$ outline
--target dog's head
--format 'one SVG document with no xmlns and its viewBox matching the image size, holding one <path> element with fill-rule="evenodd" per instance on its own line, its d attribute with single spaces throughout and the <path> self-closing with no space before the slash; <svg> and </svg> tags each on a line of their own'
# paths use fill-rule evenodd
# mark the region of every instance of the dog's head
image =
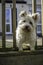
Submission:
<svg viewBox="0 0 43 65">
<path fill-rule="evenodd" d="M 22 11 L 19 16 L 21 16 L 21 18 L 19 22 L 18 21 L 18 26 L 24 31 L 28 31 L 29 32 L 34 30 L 36 26 L 37 21 L 38 23 L 39 18 L 39 14 L 37 13 L 32 14 L 32 15 L 27 13 L 26 11 Z"/>
</svg>

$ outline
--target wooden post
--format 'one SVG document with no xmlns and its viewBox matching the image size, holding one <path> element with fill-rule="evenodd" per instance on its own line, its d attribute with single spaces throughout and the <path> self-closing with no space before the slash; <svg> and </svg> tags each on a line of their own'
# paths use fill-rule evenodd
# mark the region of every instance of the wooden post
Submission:
<svg viewBox="0 0 43 65">
<path fill-rule="evenodd" d="M 16 49 L 16 0 L 13 0 L 13 27 L 12 25 L 13 29 L 13 48 Z"/>
<path fill-rule="evenodd" d="M 32 0 L 32 13 L 36 13 L 36 0 Z"/>
<path fill-rule="evenodd" d="M 36 13 L 36 0 L 32 0 L 32 13 Z M 37 48 L 37 27 L 36 30 L 36 43 L 35 48 Z"/>
<path fill-rule="evenodd" d="M 1 0 L 2 2 L 2 48 L 5 48 L 5 0 Z"/>
<path fill-rule="evenodd" d="M 41 9 L 42 21 L 42 46 L 43 44 L 43 0 L 41 0 Z"/>
</svg>

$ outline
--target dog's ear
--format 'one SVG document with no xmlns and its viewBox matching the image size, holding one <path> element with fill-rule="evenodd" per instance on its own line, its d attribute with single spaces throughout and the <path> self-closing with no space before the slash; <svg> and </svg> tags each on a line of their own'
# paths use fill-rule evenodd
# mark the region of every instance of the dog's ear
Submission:
<svg viewBox="0 0 43 65">
<path fill-rule="evenodd" d="M 31 15 L 33 16 L 31 17 L 35 20 L 33 21 L 37 21 L 35 22 L 39 21 L 40 17 L 40 14 L 39 13 L 35 13 Z"/>
<path fill-rule="evenodd" d="M 24 17 L 28 14 L 27 13 L 26 11 L 21 11 L 19 15 L 19 16 Z"/>
</svg>

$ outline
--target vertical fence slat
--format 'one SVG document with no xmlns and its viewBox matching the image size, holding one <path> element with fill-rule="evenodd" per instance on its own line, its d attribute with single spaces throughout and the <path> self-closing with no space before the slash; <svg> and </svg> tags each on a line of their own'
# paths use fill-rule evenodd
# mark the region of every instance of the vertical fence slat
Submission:
<svg viewBox="0 0 43 65">
<path fill-rule="evenodd" d="M 5 48 L 5 0 L 2 0 L 2 48 Z"/>
<path fill-rule="evenodd" d="M 16 48 L 16 0 L 13 0 L 13 27 L 12 25 L 13 29 L 13 48 L 17 49 Z"/>
<path fill-rule="evenodd" d="M 32 13 L 36 13 L 36 0 L 32 0 Z M 36 30 L 36 43 L 35 48 L 37 48 L 37 27 Z"/>
<path fill-rule="evenodd" d="M 36 13 L 36 0 L 32 0 L 32 13 Z"/>
<path fill-rule="evenodd" d="M 42 46 L 43 44 L 43 0 L 41 0 L 41 10 L 42 22 Z"/>
</svg>

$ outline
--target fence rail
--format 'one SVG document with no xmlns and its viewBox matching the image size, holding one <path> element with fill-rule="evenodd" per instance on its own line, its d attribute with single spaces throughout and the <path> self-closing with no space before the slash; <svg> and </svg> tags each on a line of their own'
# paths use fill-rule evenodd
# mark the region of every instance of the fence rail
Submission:
<svg viewBox="0 0 43 65">
<path fill-rule="evenodd" d="M 43 45 L 43 0 L 41 0 L 41 10 L 42 14 L 41 12 L 42 20 L 42 47 Z"/>
<path fill-rule="evenodd" d="M 5 0 L 2 0 L 2 48 L 5 48 Z"/>
</svg>

